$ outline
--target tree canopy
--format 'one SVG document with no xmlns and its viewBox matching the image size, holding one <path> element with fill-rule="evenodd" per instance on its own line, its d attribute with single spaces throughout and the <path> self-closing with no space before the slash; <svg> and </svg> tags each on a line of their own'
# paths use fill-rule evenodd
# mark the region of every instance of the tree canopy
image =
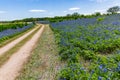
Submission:
<svg viewBox="0 0 120 80">
<path fill-rule="evenodd" d="M 112 14 L 116 13 L 120 11 L 120 7 L 119 6 L 115 6 L 110 8 L 106 11 L 111 14 Z"/>
</svg>

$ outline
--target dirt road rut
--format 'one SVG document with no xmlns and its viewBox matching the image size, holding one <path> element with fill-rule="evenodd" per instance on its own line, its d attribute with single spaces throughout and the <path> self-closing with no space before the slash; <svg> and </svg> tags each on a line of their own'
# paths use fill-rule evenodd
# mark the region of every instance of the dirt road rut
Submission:
<svg viewBox="0 0 120 80">
<path fill-rule="evenodd" d="M 15 80 L 15 79 L 19 74 L 20 70 L 21 70 L 23 65 L 27 60 L 30 55 L 31 55 L 32 51 L 34 48 L 36 44 L 44 29 L 44 25 L 42 25 L 42 26 L 38 32 L 36 32 L 36 34 L 25 44 L 15 53 L 11 56 L 9 60 L 0 68 L 0 80 Z"/>
</svg>

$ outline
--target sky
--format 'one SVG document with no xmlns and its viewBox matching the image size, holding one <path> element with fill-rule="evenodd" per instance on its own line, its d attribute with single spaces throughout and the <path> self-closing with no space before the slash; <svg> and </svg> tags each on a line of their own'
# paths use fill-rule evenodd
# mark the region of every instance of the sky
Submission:
<svg viewBox="0 0 120 80">
<path fill-rule="evenodd" d="M 115 6 L 120 6 L 120 0 L 0 0 L 0 21 L 10 20 L 14 20 L 19 19 L 35 17 L 35 18 L 38 17 L 50 17 L 59 16 L 63 16 L 67 14 L 71 14 L 75 12 L 77 12 L 81 14 L 91 14 L 97 12 L 105 13 L 108 8 Z"/>
</svg>

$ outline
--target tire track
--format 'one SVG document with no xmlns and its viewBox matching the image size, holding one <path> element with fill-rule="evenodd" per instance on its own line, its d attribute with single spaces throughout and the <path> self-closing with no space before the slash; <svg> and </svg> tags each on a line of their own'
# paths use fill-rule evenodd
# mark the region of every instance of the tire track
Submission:
<svg viewBox="0 0 120 80">
<path fill-rule="evenodd" d="M 31 55 L 32 51 L 35 47 L 38 40 L 42 33 L 44 29 L 44 24 L 37 33 L 36 31 L 36 34 L 24 45 L 15 53 L 12 55 L 8 61 L 8 62 L 5 63 L 0 69 L 0 80 L 15 80 L 15 79 L 19 74 L 20 70 L 21 70 L 23 65 L 27 60 L 30 55 Z"/>
<path fill-rule="evenodd" d="M 15 40 L 14 40 L 6 45 L 0 48 L 0 56 L 4 54 L 4 53 L 8 51 L 21 41 L 24 39 L 37 29 L 37 27 L 35 28 L 29 32 Z"/>
</svg>

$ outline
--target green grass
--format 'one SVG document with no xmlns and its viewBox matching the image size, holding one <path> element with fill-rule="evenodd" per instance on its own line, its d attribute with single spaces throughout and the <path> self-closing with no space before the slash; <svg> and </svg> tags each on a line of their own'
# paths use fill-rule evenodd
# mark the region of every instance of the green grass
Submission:
<svg viewBox="0 0 120 80">
<path fill-rule="evenodd" d="M 58 72 L 62 67 L 64 63 L 61 62 L 59 58 L 57 45 L 56 45 L 55 41 L 54 34 L 48 25 L 46 25 L 43 33 L 38 42 L 38 44 L 34 51 L 33 50 L 33 54 L 29 57 L 28 61 L 24 66 L 23 71 L 22 69 L 20 76 L 15 80 L 54 80 L 56 76 L 56 75 Z"/>
<path fill-rule="evenodd" d="M 35 33 L 39 30 L 39 28 L 37 29 L 33 32 L 27 37 L 21 41 L 17 44 L 14 46 L 16 47 L 14 47 L 2 55 L 0 57 L 0 68 L 1 66 L 2 65 L 10 58 L 10 56 L 20 49 L 26 42 L 30 40 Z"/>
</svg>

